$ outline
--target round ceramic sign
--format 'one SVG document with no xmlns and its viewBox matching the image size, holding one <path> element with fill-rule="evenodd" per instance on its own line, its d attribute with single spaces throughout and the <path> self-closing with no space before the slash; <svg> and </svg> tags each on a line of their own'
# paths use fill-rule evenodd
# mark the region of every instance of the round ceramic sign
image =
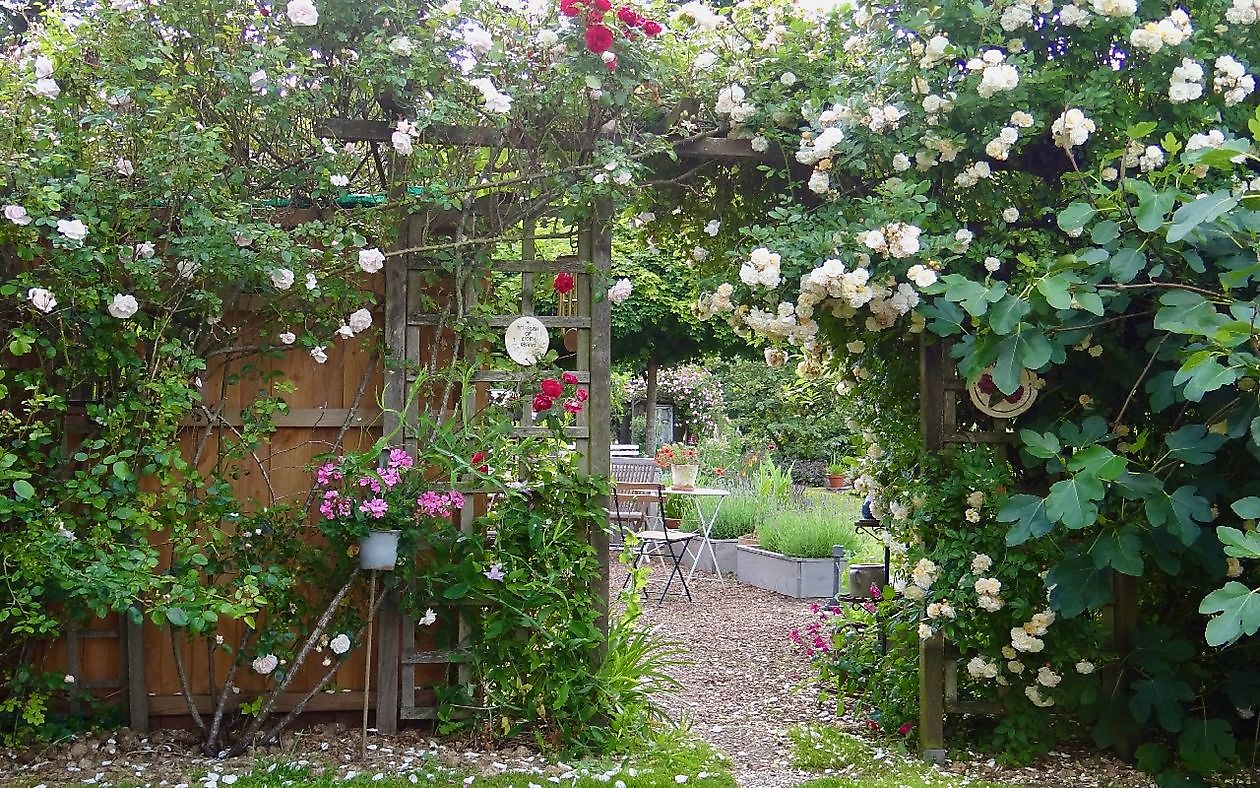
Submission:
<svg viewBox="0 0 1260 788">
<path fill-rule="evenodd" d="M 1036 375 L 1027 369 L 1022 371 L 1019 387 L 1009 395 L 1003 394 L 998 388 L 992 377 L 992 368 L 985 370 L 976 381 L 967 386 L 972 403 L 983 413 L 991 417 L 1008 419 L 1020 415 L 1030 408 L 1037 395 L 1035 384 L 1037 380 Z"/>
<path fill-rule="evenodd" d="M 512 360 L 523 366 L 530 366 L 534 364 L 546 354 L 549 347 L 549 334 L 543 323 L 535 317 L 523 316 L 513 321 L 507 328 L 505 334 L 505 342 L 507 353 Z"/>
</svg>

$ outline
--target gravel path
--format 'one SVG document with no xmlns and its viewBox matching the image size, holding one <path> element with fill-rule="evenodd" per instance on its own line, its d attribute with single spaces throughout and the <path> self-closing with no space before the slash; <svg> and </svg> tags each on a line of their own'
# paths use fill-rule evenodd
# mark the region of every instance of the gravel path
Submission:
<svg viewBox="0 0 1260 788">
<path fill-rule="evenodd" d="M 731 760 L 738 783 L 749 788 L 777 788 L 794 786 L 813 775 L 789 767 L 790 750 L 785 733 L 794 723 L 819 720 L 822 714 L 810 691 L 802 686 L 809 674 L 807 659 L 793 649 L 787 633 L 807 622 L 810 616 L 807 603 L 729 580 L 719 582 L 715 576 L 696 573 L 692 588 L 692 603 L 671 594 L 662 605 L 645 604 L 642 625 L 679 644 L 687 653 L 691 663 L 672 668 L 669 672 L 683 684 L 683 692 L 667 695 L 664 704 L 674 718 L 689 724 L 694 733 L 722 751 Z M 650 582 L 658 588 L 663 571 L 655 566 Z M 621 566 L 614 566 L 614 590 L 622 582 Z"/>
<path fill-rule="evenodd" d="M 671 594 L 661 606 L 653 600 L 644 606 L 642 625 L 679 644 L 690 661 L 669 671 L 682 685 L 681 691 L 667 695 L 663 704 L 675 719 L 688 724 L 694 733 L 724 753 L 730 759 L 737 782 L 745 788 L 787 788 L 821 775 L 792 768 L 788 729 L 801 722 L 832 722 L 852 731 L 860 728 L 860 721 L 838 719 L 818 703 L 808 684 L 811 672 L 806 656 L 794 650 L 787 634 L 809 622 L 811 600 L 797 600 L 730 580 L 723 581 L 697 572 L 691 587 L 693 601 Z M 1063 788 L 1146 788 L 1152 781 L 1120 760 L 1085 749 L 1062 748 L 1028 768 L 1004 768 L 985 755 L 955 752 L 945 771 L 959 775 L 958 785 L 967 784 L 967 778 L 982 778 L 1014 784 Z M 648 590 L 659 589 L 665 571 L 654 566 Z M 613 565 L 613 590 L 619 587 L 624 577 L 621 565 Z"/>
</svg>

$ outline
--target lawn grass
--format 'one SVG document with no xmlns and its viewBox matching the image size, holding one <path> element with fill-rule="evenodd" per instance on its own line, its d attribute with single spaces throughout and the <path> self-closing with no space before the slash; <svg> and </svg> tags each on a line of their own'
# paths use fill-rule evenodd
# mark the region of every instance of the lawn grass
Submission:
<svg viewBox="0 0 1260 788">
<path fill-rule="evenodd" d="M 418 785 L 455 788 L 459 786 L 482 786 L 489 788 L 549 788 L 557 784 L 582 788 L 676 788 L 680 785 L 698 788 L 735 788 L 736 784 L 724 759 L 707 744 L 676 730 L 663 734 L 657 742 L 639 753 L 617 758 L 595 758 L 570 762 L 567 768 L 555 769 L 545 774 L 512 771 L 489 775 L 444 765 L 436 759 L 418 760 L 405 770 L 384 772 L 369 767 L 353 772 L 351 765 L 315 764 L 290 758 L 258 760 L 247 773 L 231 768 L 208 773 L 203 767 L 185 777 L 190 788 L 265 788 L 407 788 Z"/>
<path fill-rule="evenodd" d="M 793 765 L 813 771 L 831 770 L 835 773 L 800 784 L 812 788 L 936 788 L 946 786 L 967 786 L 971 788 L 1015 788 L 1007 783 L 999 783 L 948 773 L 891 748 L 883 748 L 833 727 L 816 725 L 795 727 L 788 732 L 793 748 Z"/>
</svg>

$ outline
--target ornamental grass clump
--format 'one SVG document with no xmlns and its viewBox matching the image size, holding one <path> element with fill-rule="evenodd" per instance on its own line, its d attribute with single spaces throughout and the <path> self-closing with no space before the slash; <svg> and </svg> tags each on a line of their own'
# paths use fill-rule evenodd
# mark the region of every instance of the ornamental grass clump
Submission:
<svg viewBox="0 0 1260 788">
<path fill-rule="evenodd" d="M 768 514 L 757 530 L 760 546 L 764 549 L 791 557 L 812 558 L 826 558 L 831 556 L 833 545 L 843 545 L 849 555 L 867 552 L 866 538 L 856 532 L 852 519 L 829 507 L 820 506 L 780 508 Z"/>
<path fill-rule="evenodd" d="M 757 532 L 769 511 L 769 507 L 757 496 L 737 493 L 726 499 L 718 513 L 710 534 L 710 539 L 732 539 Z"/>
</svg>

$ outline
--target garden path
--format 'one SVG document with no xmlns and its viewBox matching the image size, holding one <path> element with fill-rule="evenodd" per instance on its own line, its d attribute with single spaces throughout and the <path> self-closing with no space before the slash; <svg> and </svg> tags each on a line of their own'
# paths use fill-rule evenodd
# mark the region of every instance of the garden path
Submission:
<svg viewBox="0 0 1260 788">
<path fill-rule="evenodd" d="M 821 707 L 807 683 L 811 672 L 805 655 L 795 650 L 787 635 L 810 621 L 810 600 L 797 600 L 734 581 L 718 582 L 714 576 L 697 573 L 692 588 L 693 602 L 672 595 L 661 605 L 646 603 L 640 625 L 681 646 L 689 661 L 667 671 L 683 685 L 680 691 L 665 694 L 661 702 L 674 719 L 689 725 L 692 731 L 727 756 L 741 788 L 786 788 L 823 775 L 794 768 L 787 731 L 798 723 L 816 722 L 833 723 L 857 733 L 863 721 L 836 716 L 834 707 Z M 1116 759 L 1085 749 L 1061 749 L 1026 768 L 1004 768 L 984 755 L 952 761 L 933 785 L 966 785 L 979 778 L 1005 784 L 1067 788 L 1126 788 L 1152 785 L 1150 779 Z M 619 588 L 625 576 L 621 565 L 614 563 L 612 570 L 613 590 Z M 656 566 L 650 582 L 658 583 L 665 574 Z"/>
</svg>

